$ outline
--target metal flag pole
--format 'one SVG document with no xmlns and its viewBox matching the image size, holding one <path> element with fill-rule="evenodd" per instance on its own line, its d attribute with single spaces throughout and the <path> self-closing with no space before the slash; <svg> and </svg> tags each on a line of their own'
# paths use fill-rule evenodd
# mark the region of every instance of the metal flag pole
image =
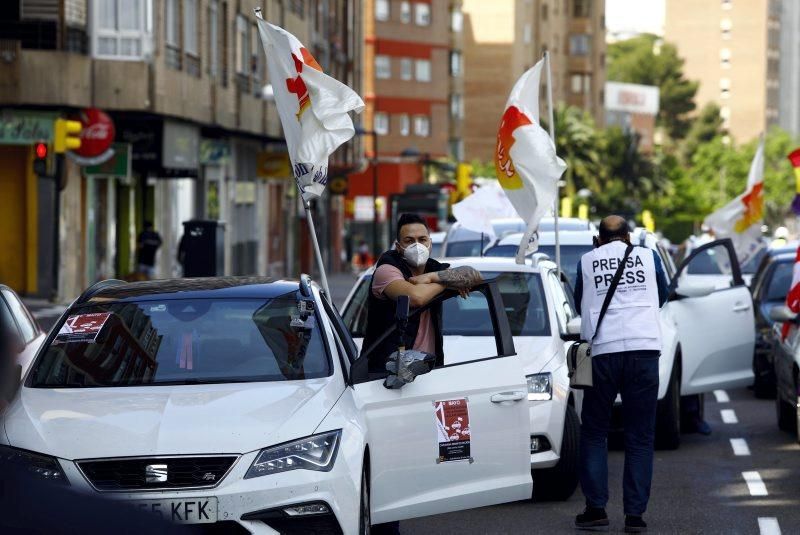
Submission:
<svg viewBox="0 0 800 535">
<path fill-rule="evenodd" d="M 547 93 L 549 132 L 553 144 L 554 150 L 556 147 L 556 143 L 554 131 L 554 116 L 552 96 L 552 84 L 550 56 L 549 51 L 545 51 L 544 55 L 547 71 Z M 560 188 L 557 181 L 556 186 L 556 197 L 554 203 L 554 221 L 555 243 L 555 259 L 558 270 L 561 271 L 561 257 L 559 231 L 559 212 Z"/>
</svg>

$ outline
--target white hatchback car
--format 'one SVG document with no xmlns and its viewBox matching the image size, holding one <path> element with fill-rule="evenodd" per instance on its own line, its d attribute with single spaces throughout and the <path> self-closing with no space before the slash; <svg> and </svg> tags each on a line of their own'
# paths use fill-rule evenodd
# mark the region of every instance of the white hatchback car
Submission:
<svg viewBox="0 0 800 535">
<path fill-rule="evenodd" d="M 530 409 L 530 464 L 534 481 L 533 497 L 537 500 L 566 500 L 573 494 L 578 482 L 578 443 L 580 428 L 579 414 L 582 393 L 570 391 L 567 374 L 565 350 L 570 345 L 564 341 L 569 322 L 577 317 L 570 291 L 560 279 L 554 263 L 544 260 L 534 265 L 535 259 L 528 259 L 525 265 L 519 265 L 509 258 L 464 258 L 443 260 L 452 267 L 469 265 L 480 271 L 486 280 L 496 280 L 508 316 L 515 347 L 523 365 L 528 384 L 528 397 Z M 443 331 L 445 364 L 454 364 L 472 351 L 491 352 L 496 342 L 483 318 L 475 312 L 482 308 L 483 294 L 473 292 L 470 298 L 449 300 L 444 304 Z M 368 316 L 367 299 L 373 270 L 368 270 L 360 276 L 342 308 L 344 321 L 358 345 L 363 341 Z M 573 323 L 572 328 L 579 330 L 580 323 Z"/>
<path fill-rule="evenodd" d="M 185 279 L 131 283 L 107 281 L 91 288 L 68 309 L 45 343 L 3 417 L 0 453 L 56 484 L 125 501 L 179 523 L 212 523 L 225 532 L 275 533 L 342 532 L 346 534 L 369 533 L 369 525 L 523 499 L 530 497 L 528 392 L 520 358 L 515 356 L 509 325 L 496 284 L 481 285 L 482 300 L 472 300 L 474 314 L 482 314 L 491 344 L 462 350 L 459 363 L 436 368 L 399 389 L 385 389 L 381 377 L 370 375 L 338 313 L 306 276 L 299 283 L 258 278 Z"/>
</svg>

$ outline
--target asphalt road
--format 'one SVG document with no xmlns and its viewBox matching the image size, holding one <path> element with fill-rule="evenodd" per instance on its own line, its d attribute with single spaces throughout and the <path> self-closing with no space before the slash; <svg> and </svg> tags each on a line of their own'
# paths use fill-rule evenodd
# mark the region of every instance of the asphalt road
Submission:
<svg viewBox="0 0 800 535">
<path fill-rule="evenodd" d="M 651 501 L 645 519 L 649 525 L 649 533 L 688 534 L 800 534 L 800 447 L 789 434 L 778 431 L 773 400 L 756 400 L 749 389 L 727 392 L 730 401 L 719 403 L 714 395 L 706 396 L 706 418 L 713 428 L 711 436 L 683 435 L 679 451 L 656 451 Z M 579 489 L 567 502 L 543 503 L 521 502 L 401 522 L 401 534 L 432 534 L 539 533 L 546 534 L 573 533 L 573 517 L 583 509 L 583 497 Z M 622 477 L 623 455 L 622 451 L 611 451 L 609 467 L 610 501 L 608 508 L 612 533 L 621 533 L 623 528 L 622 495 Z M 766 489 L 750 488 L 745 480 L 744 472 L 757 472 Z M 731 439 L 744 439 L 751 455 L 734 455 Z M 733 410 L 738 423 L 723 423 L 721 410 Z M 776 524 L 780 531 L 772 530 Z"/>
</svg>

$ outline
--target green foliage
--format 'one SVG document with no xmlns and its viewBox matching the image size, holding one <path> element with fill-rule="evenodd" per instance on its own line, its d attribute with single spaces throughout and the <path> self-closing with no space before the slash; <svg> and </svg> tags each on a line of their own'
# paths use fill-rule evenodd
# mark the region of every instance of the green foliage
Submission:
<svg viewBox="0 0 800 535">
<path fill-rule="evenodd" d="M 660 110 L 657 123 L 664 127 L 672 138 L 681 139 L 686 135 L 691 123 L 688 114 L 695 109 L 694 98 L 700 83 L 685 79 L 683 72 L 684 61 L 678 54 L 677 48 L 669 43 L 664 43 L 656 35 L 645 34 L 609 45 L 607 50 L 608 58 L 607 80 L 656 86 L 660 88 Z"/>
<path fill-rule="evenodd" d="M 724 135 L 723 125 L 723 121 L 720 115 L 720 107 L 715 103 L 708 103 L 701 111 L 690 127 L 689 131 L 680 148 L 681 160 L 687 166 L 691 164 L 693 156 L 701 145 L 711 141 L 715 138 Z"/>
</svg>

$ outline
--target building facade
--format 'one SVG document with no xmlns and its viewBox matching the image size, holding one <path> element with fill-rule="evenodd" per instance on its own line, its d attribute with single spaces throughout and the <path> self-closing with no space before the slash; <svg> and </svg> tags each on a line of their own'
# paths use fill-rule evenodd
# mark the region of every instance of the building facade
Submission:
<svg viewBox="0 0 800 535">
<path fill-rule="evenodd" d="M 277 111 L 270 95 L 265 59 L 253 9 L 260 6 L 265 19 L 283 26 L 320 55 L 320 63 L 339 79 L 358 89 L 360 72 L 348 59 L 353 47 L 360 47 L 360 1 L 198 0 L 23 0 L 0 16 L 0 132 L 32 132 L 26 136 L 0 136 L 0 194 L 20 208 L 0 222 L 14 229 L 21 260 L 0 259 L 0 279 L 24 293 L 69 299 L 98 279 L 129 276 L 136 268 L 136 237 L 146 221 L 152 221 L 165 242 L 157 255 L 156 275 L 162 277 L 181 275 L 177 254 L 183 221 L 195 218 L 216 220 L 225 226 L 225 274 L 296 275 L 300 269 L 311 270 L 310 254 L 299 264 L 293 261 L 309 242 L 304 223 L 299 219 L 297 199 Z M 33 140 L 52 142 L 52 120 L 61 117 L 75 117 L 99 108 L 113 120 L 115 158 L 126 160 L 115 170 L 97 170 L 73 157 L 65 157 L 61 183 L 31 172 Z M 352 166 L 358 147 L 346 146 L 331 159 L 334 165 Z M 331 212 L 323 210 L 324 229 Z"/>
<path fill-rule="evenodd" d="M 779 123 L 781 127 L 796 136 L 800 135 L 800 93 L 800 2 L 784 1 L 781 7 L 782 13 L 780 19 L 781 33 L 779 67 L 780 73 L 779 80 L 780 84 L 779 95 Z"/>
<path fill-rule="evenodd" d="M 488 2 L 480 0 L 463 0 L 464 48 L 464 95 L 465 117 L 463 131 L 466 160 L 492 161 L 498 127 L 510 91 L 517 79 L 540 59 L 545 51 L 550 51 L 552 71 L 554 104 L 562 103 L 580 107 L 591 113 L 597 123 L 602 125 L 604 120 L 605 48 L 605 0 L 499 0 Z M 540 96 L 543 110 L 547 93 L 542 89 Z"/>
<path fill-rule="evenodd" d="M 677 46 L 679 55 L 685 59 L 684 73 L 688 79 L 700 81 L 696 102 L 699 109 L 709 102 L 719 103 L 724 126 L 737 142 L 748 142 L 778 121 L 780 102 L 779 90 L 780 84 L 781 0 L 670 0 L 666 5 L 665 40 Z"/>
</svg>

